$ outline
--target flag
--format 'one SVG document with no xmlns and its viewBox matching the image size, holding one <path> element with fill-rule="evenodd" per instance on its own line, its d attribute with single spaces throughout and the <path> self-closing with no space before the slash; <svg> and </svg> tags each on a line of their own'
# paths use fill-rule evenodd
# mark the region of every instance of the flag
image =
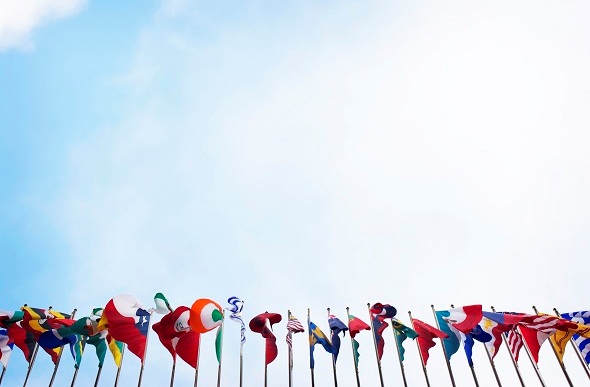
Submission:
<svg viewBox="0 0 590 387">
<path fill-rule="evenodd" d="M 168 350 L 174 359 L 177 355 L 193 368 L 196 368 L 200 343 L 200 334 L 191 330 L 189 325 L 190 309 L 185 306 L 180 306 L 172 312 L 165 315 L 160 322 L 154 324 L 152 328 L 157 334 L 161 342 Z"/>
<path fill-rule="evenodd" d="M 173 310 L 165 296 L 161 293 L 157 293 L 154 297 L 154 302 L 156 306 L 155 311 L 156 313 L 161 314 L 166 314 L 172 312 Z"/>
<path fill-rule="evenodd" d="M 396 342 L 398 349 L 398 351 L 401 361 L 404 361 L 405 350 L 402 344 L 408 338 L 415 339 L 418 335 L 414 330 L 406 326 L 400 321 L 392 317 L 392 326 L 395 330 Z"/>
<path fill-rule="evenodd" d="M 298 333 L 306 331 L 303 326 L 297 318 L 293 314 L 289 314 L 287 325 L 286 327 L 288 332 L 286 336 L 286 341 L 288 346 L 289 362 L 289 366 L 291 370 L 293 366 L 292 345 L 292 333 Z"/>
<path fill-rule="evenodd" d="M 214 329 L 222 324 L 223 317 L 222 308 L 219 304 L 209 299 L 198 299 L 193 304 L 191 308 L 190 318 L 189 322 L 192 329 L 198 333 L 205 333 Z"/>
<path fill-rule="evenodd" d="M 559 331 L 563 331 L 566 335 L 568 330 L 576 330 L 578 327 L 576 323 L 558 317 L 546 315 L 536 315 L 532 321 L 522 323 L 520 328 L 523 339 L 527 346 L 535 362 L 538 362 L 539 351 L 542 344 L 552 335 Z M 588 335 L 588 330 L 584 334 Z M 565 343 L 562 344 L 565 348 Z"/>
<path fill-rule="evenodd" d="M 483 316 L 492 322 L 487 325 L 484 320 L 484 328 L 491 329 L 492 330 L 491 334 L 495 337 L 494 342 L 495 351 L 494 352 L 494 357 L 501 342 L 497 335 L 502 332 L 506 335 L 508 348 L 516 362 L 517 360 L 518 362 L 520 350 L 523 344 L 523 340 L 521 335 L 517 328 L 520 323 L 526 320 L 532 321 L 535 315 L 530 315 L 515 313 L 501 313 L 484 311 Z"/>
<path fill-rule="evenodd" d="M 7 328 L 13 323 L 22 320 L 24 316 L 24 312 L 20 310 L 16 311 L 4 311 L 0 310 L 0 328 Z"/>
<path fill-rule="evenodd" d="M 487 349 L 492 359 L 495 357 L 498 352 L 499 348 L 502 343 L 502 335 L 510 330 L 510 326 L 496 322 L 497 321 L 492 320 L 484 315 L 479 325 L 480 328 L 492 338 L 490 340 L 485 342 Z"/>
<path fill-rule="evenodd" d="M 12 339 L 9 337 L 8 330 L 4 328 L 0 328 L 0 363 L 6 368 L 11 354 L 14 343 Z"/>
<path fill-rule="evenodd" d="M 249 323 L 249 327 L 251 331 L 261 334 L 266 340 L 265 363 L 267 365 L 274 361 L 278 354 L 278 349 L 276 343 L 276 338 L 272 331 L 272 325 L 281 321 L 283 317 L 277 313 L 270 313 L 266 312 L 255 316 Z"/>
<path fill-rule="evenodd" d="M 421 321 L 417 319 L 413 319 L 412 322 L 414 329 L 418 335 L 417 339 L 424 366 L 426 366 L 429 355 L 429 349 L 435 346 L 434 338 L 444 339 L 449 336 L 446 333 L 433 327 L 428 324 Z"/>
<path fill-rule="evenodd" d="M 348 328 L 343 322 L 333 315 L 329 315 L 328 320 L 331 331 L 331 335 L 333 350 L 334 360 L 337 361 L 337 359 L 341 343 L 340 336 L 339 338 L 339 333 L 344 332 L 344 336 Z"/>
<path fill-rule="evenodd" d="M 106 336 L 107 332 L 103 331 L 88 338 L 86 342 L 91 345 L 95 347 L 96 354 L 99 362 L 99 367 L 103 366 L 106 354 L 107 348 Z"/>
<path fill-rule="evenodd" d="M 577 334 L 574 334 L 573 339 L 574 343 L 580 351 L 587 364 L 590 364 L 590 339 L 581 336 Z M 561 317 L 568 320 L 579 323 L 579 324 L 590 325 L 590 311 L 581 311 L 577 312 L 564 313 L 560 315 Z"/>
<path fill-rule="evenodd" d="M 113 339 L 127 344 L 129 350 L 143 361 L 145 355 L 146 341 L 151 313 L 147 310 L 143 309 L 136 299 L 129 295 L 118 295 L 109 301 L 102 312 L 102 316 L 98 324 L 97 330 L 108 329 L 109 334 Z"/>
<path fill-rule="evenodd" d="M 246 330 L 244 321 L 243 321 L 241 313 L 242 313 L 243 307 L 244 302 L 240 299 L 236 297 L 230 297 L 227 301 L 230 306 L 227 310 L 231 312 L 229 318 L 231 320 L 240 324 L 241 334 L 241 345 L 242 347 L 246 340 L 245 334 Z"/>
<path fill-rule="evenodd" d="M 116 340 L 109 334 L 107 334 L 106 339 L 108 348 L 112 355 L 115 363 L 118 368 L 122 367 L 121 366 L 123 357 L 124 343 Z"/>
<path fill-rule="evenodd" d="M 30 363 L 34 350 L 36 343 L 35 337 L 32 333 L 27 331 L 21 327 L 21 322 L 17 322 L 9 326 L 7 330 L 9 336 L 16 346 L 22 351 L 26 361 Z"/>
<path fill-rule="evenodd" d="M 334 350 L 330 341 L 326 335 L 322 332 L 320 328 L 316 326 L 313 322 L 310 321 L 308 326 L 309 330 L 310 359 L 310 368 L 313 369 L 315 365 L 313 353 L 314 353 L 314 347 L 316 343 L 321 344 L 326 351 L 332 354 Z"/>
<path fill-rule="evenodd" d="M 80 365 L 85 347 L 86 343 L 86 336 L 75 334 L 77 340 L 76 341 L 72 347 L 72 353 L 74 357 L 75 365 L 77 369 Z"/>
<path fill-rule="evenodd" d="M 445 310 L 441 310 L 435 312 L 439 328 L 449 336 L 443 340 L 443 344 L 447 358 L 450 359 L 453 354 L 457 352 L 461 342 L 466 336 L 464 335 L 470 333 L 481 320 L 483 316 L 482 305 L 471 305 Z"/>
<path fill-rule="evenodd" d="M 358 367 L 358 363 L 360 355 L 358 349 L 360 345 L 355 337 L 360 331 L 365 330 L 371 330 L 370 326 L 364 322 L 360 319 L 348 313 L 348 325 L 350 336 L 354 339 L 352 340 L 353 348 L 353 352 L 355 363 Z"/>
<path fill-rule="evenodd" d="M 461 333 L 463 344 L 469 366 L 473 366 L 472 354 L 472 350 L 475 340 L 484 343 L 490 342 L 493 338 L 492 335 L 482 329 L 480 325 L 475 326 L 470 333 Z"/>
<path fill-rule="evenodd" d="M 383 331 L 387 328 L 388 324 L 385 320 L 387 318 L 393 318 L 396 314 L 396 309 L 388 304 L 375 303 L 370 309 L 372 320 L 373 332 L 377 346 L 378 361 L 381 361 L 383 355 L 385 342 L 383 336 Z"/>
</svg>

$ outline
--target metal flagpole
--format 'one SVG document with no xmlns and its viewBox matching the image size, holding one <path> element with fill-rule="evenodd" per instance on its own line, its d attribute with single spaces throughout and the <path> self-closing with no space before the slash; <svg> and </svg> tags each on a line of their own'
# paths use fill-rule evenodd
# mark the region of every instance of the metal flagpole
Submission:
<svg viewBox="0 0 590 387">
<path fill-rule="evenodd" d="M 173 359 L 173 363 L 172 367 L 170 383 L 170 387 L 173 387 L 174 383 L 175 370 L 176 366 L 176 356 L 174 356 Z"/>
<path fill-rule="evenodd" d="M 511 360 L 516 372 L 522 387 L 525 387 L 525 384 L 521 374 L 520 371 L 519 367 L 507 341 L 505 333 L 502 333 L 501 335 L 503 343 L 504 343 L 509 353 Z M 495 307 L 491 306 L 492 312 L 496 313 Z"/>
<path fill-rule="evenodd" d="M 370 303 L 367 303 L 368 312 L 369 314 L 372 331 L 374 345 L 379 374 L 381 387 L 384 387 L 384 382 L 382 372 L 381 364 L 378 353 L 378 349 L 376 340 L 375 329 L 373 322 L 373 318 L 372 314 L 370 310 Z"/>
<path fill-rule="evenodd" d="M 573 384 L 567 371 L 564 364 L 559 357 L 559 356 L 555 347 L 552 342 L 550 342 L 553 352 L 556 357 L 564 375 L 570 387 L 573 387 Z M 539 313 L 536 307 L 536 306 L 533 305 L 533 309 L 535 313 L 535 314 L 539 315 Z"/>
<path fill-rule="evenodd" d="M 149 336 L 151 323 L 152 321 L 152 317 L 154 310 L 155 309 L 151 308 L 149 310 L 149 317 L 147 330 L 146 337 L 145 349 L 143 357 L 141 363 L 141 367 L 138 382 L 138 387 L 141 387 L 142 380 L 145 363 L 145 360 L 147 353 Z"/>
<path fill-rule="evenodd" d="M 63 344 L 60 348 L 60 351 L 57 358 L 52 376 L 50 381 L 48 387 L 52 387 L 53 383 L 55 379 L 60 362 L 63 352 L 64 347 Z M 71 315 L 71 319 L 73 319 L 77 310 L 78 309 L 74 309 Z M 49 311 L 51 310 L 51 306 L 48 310 Z"/>
<path fill-rule="evenodd" d="M 352 352 L 353 359 L 355 368 L 355 372 L 357 384 L 357 387 L 361 387 L 359 374 L 358 365 L 357 359 L 355 355 L 354 339 L 351 334 L 350 337 Z M 350 331 L 350 320 L 349 307 L 346 307 L 348 323 L 349 333 Z"/>
<path fill-rule="evenodd" d="M 26 376 L 22 387 L 26 387 L 33 365 L 34 365 L 39 346 L 37 342 L 35 342 L 35 346 L 34 347 L 33 352 L 30 358 Z M 25 304 L 24 303 L 23 308 L 28 306 L 29 305 Z M 51 309 L 52 307 L 51 306 L 47 309 Z M 30 333 L 28 332 L 25 334 L 27 335 Z"/>
<path fill-rule="evenodd" d="M 486 351 L 487 356 L 493 371 L 494 375 L 499 387 L 502 387 L 502 385 L 498 374 L 496 369 L 495 364 L 489 352 L 489 350 L 486 344 L 485 343 L 481 343 L 483 344 Z"/>
<path fill-rule="evenodd" d="M 524 347 L 530 361 L 534 368 L 540 382 L 543 387 L 547 387 L 540 373 L 540 371 L 538 365 L 534 360 L 526 342 L 523 337 L 523 347 Z M 516 328 L 520 331 L 519 327 Z M 522 337 L 522 333 L 520 332 L 520 333 Z"/>
<path fill-rule="evenodd" d="M 121 362 L 116 374 L 115 382 L 114 383 L 114 387 L 117 387 L 118 385 L 119 378 L 123 362 L 123 357 L 125 352 L 126 344 L 123 344 L 121 354 Z"/>
<path fill-rule="evenodd" d="M 307 318 L 308 328 L 308 334 L 310 350 L 310 365 L 311 379 L 311 383 L 312 387 L 315 387 L 314 373 L 314 369 L 311 365 L 312 355 L 311 348 L 312 342 L 311 341 L 312 334 L 310 330 L 310 309 L 308 308 Z M 266 385 L 266 379 L 265 381 L 265 387 Z"/>
<path fill-rule="evenodd" d="M 6 367 L 4 365 L 3 368 L 1 375 L 0 373 L 0 386 L 1 384 L 6 371 Z"/>
<path fill-rule="evenodd" d="M 590 377 L 590 372 L 588 366 L 588 365 L 585 361 L 580 350 L 573 339 L 572 337 L 570 340 L 575 350 L 576 354 L 584 369 L 589 379 Z M 552 308 L 557 316 L 561 318 L 561 316 L 559 312 L 558 312 L 556 308 Z"/>
<path fill-rule="evenodd" d="M 197 361 L 195 369 L 194 387 L 197 387 L 198 381 L 198 373 L 200 357 L 201 352 L 200 349 L 200 336 L 199 339 L 197 355 Z"/>
<path fill-rule="evenodd" d="M 241 336 L 240 339 L 240 372 L 239 370 L 240 377 L 239 386 L 242 387 L 243 383 L 243 346 L 244 342 L 241 340 Z M 240 334 L 242 335 L 242 331 Z"/>
<path fill-rule="evenodd" d="M 470 368 L 476 387 L 479 387 L 479 385 L 477 377 L 474 369 L 474 365 L 473 364 L 469 364 L 469 360 L 468 363 L 468 364 Z M 455 308 L 453 304 L 451 304 L 451 308 Z M 463 342 L 463 346 L 465 347 L 465 342 Z M 461 337 L 463 337 L 462 334 Z M 470 362 L 473 363 L 473 361 Z M 436 319 L 436 314 L 435 317 Z M 437 320 L 438 322 L 438 319 Z"/>
<path fill-rule="evenodd" d="M 332 354 L 333 375 L 334 382 L 334 386 L 337 387 L 338 387 L 337 377 L 336 366 L 336 359 L 334 354 Z M 328 318 L 328 322 L 329 324 L 330 308 L 327 308 Z M 330 330 L 332 333 L 331 327 Z"/>
<path fill-rule="evenodd" d="M 447 355 L 446 349 L 444 345 L 443 339 L 441 338 L 440 340 L 444 355 L 452 385 L 453 387 L 457 387 L 456 386 L 449 359 Z M 437 327 L 440 331 L 440 326 L 438 322 L 438 317 L 437 319 L 435 308 L 434 310 L 434 305 L 431 304 L 431 307 L 436 324 Z"/>
<path fill-rule="evenodd" d="M 99 365 L 98 368 L 97 375 L 95 380 L 94 387 L 97 387 L 99 382 L 100 377 L 102 369 L 102 365 Z"/>
<path fill-rule="evenodd" d="M 222 310 L 222 319 L 220 327 L 217 329 L 220 329 L 220 340 L 219 347 L 220 345 L 219 352 L 219 360 L 217 378 L 217 387 L 220 387 L 221 378 L 222 362 L 222 350 L 223 346 L 224 322 L 225 312 L 226 311 Z"/>
<path fill-rule="evenodd" d="M 75 383 L 79 370 L 79 365 L 77 364 L 75 364 L 75 370 L 71 384 L 71 386 L 69 387 L 74 387 Z M 81 356 L 82 358 L 83 354 L 85 348 L 86 342 L 86 337 L 84 336 L 82 336 L 82 350 Z M 81 362 L 81 359 L 80 360 Z"/>
<path fill-rule="evenodd" d="M 290 344 L 288 347 L 288 369 L 289 387 L 292 387 L 292 367 L 293 357 L 292 348 Z M 288 331 L 287 335 L 289 340 L 292 342 L 292 332 Z M 291 313 L 289 309 L 288 312 L 288 316 L 287 321 L 290 321 L 291 315 Z"/>
<path fill-rule="evenodd" d="M 421 361 L 422 366 L 427 386 L 428 387 L 430 387 L 430 384 L 427 372 L 426 366 L 424 362 L 418 339 L 416 342 Z M 411 314 L 411 311 L 408 311 L 409 316 L 412 327 L 415 331 L 414 321 Z"/>
<path fill-rule="evenodd" d="M 399 346 L 398 333 L 394 326 L 393 319 L 392 317 L 391 321 L 391 325 L 394 335 L 396 347 L 396 350 L 398 357 L 400 368 L 404 384 L 405 387 L 407 387 L 407 383 L 404 366 L 401 357 Z"/>
</svg>

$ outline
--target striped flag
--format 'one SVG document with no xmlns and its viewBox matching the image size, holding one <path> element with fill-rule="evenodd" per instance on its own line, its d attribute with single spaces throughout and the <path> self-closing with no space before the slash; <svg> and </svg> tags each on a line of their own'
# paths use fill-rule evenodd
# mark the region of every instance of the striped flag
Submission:
<svg viewBox="0 0 590 387">
<path fill-rule="evenodd" d="M 590 364 L 590 338 L 586 338 L 576 334 L 572 337 L 575 344 L 579 349 L 587 364 Z M 590 325 L 590 311 L 581 311 L 577 312 L 564 313 L 560 315 L 561 317 L 568 320 L 579 323 L 579 324 Z"/>
<path fill-rule="evenodd" d="M 303 326 L 297 318 L 293 314 L 289 314 L 288 322 L 286 327 L 288 332 L 286 336 L 286 341 L 288 346 L 289 364 L 290 369 L 294 368 L 293 367 L 293 363 L 292 342 L 292 333 L 298 333 L 306 331 Z"/>
<path fill-rule="evenodd" d="M 246 341 L 245 333 L 246 329 L 245 324 L 242 318 L 242 314 L 241 313 L 243 309 L 244 302 L 240 299 L 234 296 L 235 297 L 230 297 L 227 301 L 230 306 L 226 309 L 231 312 L 229 318 L 233 321 L 239 323 L 241 326 L 241 348 Z"/>
<path fill-rule="evenodd" d="M 511 330 L 507 334 L 507 342 L 509 349 L 513 356 L 516 362 L 519 358 L 519 352 L 523 344 L 523 340 L 521 335 L 516 326 L 513 326 Z"/>
</svg>

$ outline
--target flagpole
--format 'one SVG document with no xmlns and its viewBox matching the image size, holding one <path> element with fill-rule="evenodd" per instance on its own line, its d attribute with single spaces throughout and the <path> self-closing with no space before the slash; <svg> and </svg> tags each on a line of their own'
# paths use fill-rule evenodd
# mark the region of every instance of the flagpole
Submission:
<svg viewBox="0 0 590 387">
<path fill-rule="evenodd" d="M 121 361 L 117 371 L 115 380 L 114 385 L 114 387 L 117 387 L 118 385 L 119 378 L 123 362 L 123 357 L 125 352 L 126 344 L 123 344 L 121 352 Z"/>
<path fill-rule="evenodd" d="M 145 366 L 145 360 L 147 353 L 149 336 L 151 323 L 152 321 L 152 315 L 155 309 L 151 308 L 149 310 L 149 317 L 146 338 L 145 348 L 142 360 L 141 361 L 141 367 L 138 382 L 138 387 L 141 387 L 142 380 L 144 368 Z"/>
<path fill-rule="evenodd" d="M 221 380 L 222 360 L 223 339 L 224 329 L 224 321 L 225 313 L 223 309 L 222 311 L 222 317 L 221 326 L 217 329 L 220 329 L 220 341 L 219 346 L 220 344 L 219 353 L 219 360 L 217 378 L 217 387 L 220 387 Z M 265 369 L 265 373 L 266 375 L 266 370 Z"/>
<path fill-rule="evenodd" d="M 62 355 L 63 354 L 64 344 L 60 347 L 60 351 L 57 358 L 52 376 L 50 381 L 48 387 L 52 387 L 53 383 L 55 379 Z M 77 309 L 74 309 L 72 313 L 70 317 L 72 320 L 75 316 Z M 48 310 L 49 311 L 51 310 L 51 306 Z"/>
<path fill-rule="evenodd" d="M 3 369 L 1 374 L 0 375 L 0 385 L 1 385 L 3 378 L 5 374 L 6 370 L 7 367 L 3 366 Z"/>
<path fill-rule="evenodd" d="M 496 369 L 495 364 L 489 352 L 489 350 L 486 344 L 485 343 L 481 343 L 483 344 L 486 351 L 487 356 L 493 371 L 494 375 L 499 387 L 502 387 L 502 385 L 498 374 Z"/>
<path fill-rule="evenodd" d="M 99 365 L 98 368 L 97 375 L 95 380 L 94 387 L 98 387 L 98 385 L 100 377 L 102 370 L 102 365 Z"/>
<path fill-rule="evenodd" d="M 173 359 L 173 363 L 172 367 L 170 383 L 170 387 L 173 387 L 174 383 L 175 370 L 176 366 L 176 356 L 174 356 Z"/>
<path fill-rule="evenodd" d="M 25 387 L 26 386 L 31 372 L 35 362 L 36 356 L 38 352 L 38 348 L 39 346 L 37 342 L 35 342 L 35 344 L 32 355 L 31 355 L 27 372 L 23 385 L 23 387 Z M 28 306 L 29 305 L 25 304 L 24 303 L 23 308 Z M 48 308 L 50 309 L 53 307 L 51 306 Z M 25 333 L 28 334 L 28 333 L 29 332 Z"/>
<path fill-rule="evenodd" d="M 314 372 L 314 368 L 311 367 L 312 354 L 311 349 L 311 336 L 312 334 L 310 330 L 310 310 L 308 307 L 307 319 L 308 333 L 310 352 L 310 362 L 311 382 L 311 387 L 315 387 Z"/>
<path fill-rule="evenodd" d="M 525 387 L 525 384 L 521 374 L 520 371 L 519 367 L 513 354 L 507 342 L 505 333 L 502 333 L 501 335 L 503 343 L 504 343 L 509 353 L 511 360 L 516 372 L 522 387 Z M 491 310 L 495 313 L 496 313 L 494 306 L 491 306 Z"/>
<path fill-rule="evenodd" d="M 200 336 L 199 338 L 197 356 L 197 361 L 195 369 L 194 387 L 197 387 L 198 381 L 198 373 L 200 357 L 201 352 L 200 349 Z"/>
<path fill-rule="evenodd" d="M 566 369 L 565 365 L 561 359 L 560 359 L 556 349 L 552 342 L 550 342 L 553 352 L 559 364 L 570 387 L 574 387 L 569 375 Z M 533 309 L 535 313 L 535 314 L 539 315 L 539 313 L 536 307 L 536 306 L 533 305 Z"/>
<path fill-rule="evenodd" d="M 334 387 L 338 387 L 337 377 L 336 366 L 336 361 L 335 356 L 332 352 L 332 359 L 333 371 Z M 329 306 L 327 309 L 328 319 L 328 324 L 329 322 L 330 310 Z M 331 333 L 332 333 L 332 329 L 330 328 Z M 332 337 L 332 341 L 333 343 L 333 339 Z"/>
<path fill-rule="evenodd" d="M 391 325 L 393 332 L 395 340 L 396 348 L 396 350 L 398 357 L 401 372 L 404 384 L 405 387 L 407 387 L 407 383 L 404 366 L 402 361 L 400 352 L 399 345 L 398 335 L 393 323 L 393 318 L 391 318 Z"/>
<path fill-rule="evenodd" d="M 377 363 L 380 380 L 381 387 L 384 387 L 384 383 L 383 378 L 381 364 L 378 353 L 378 349 L 376 339 L 375 331 L 375 327 L 373 323 L 373 318 L 372 314 L 370 310 L 370 303 L 367 303 L 368 312 L 369 314 L 372 331 L 374 345 Z"/>
<path fill-rule="evenodd" d="M 424 375 L 426 381 L 427 387 L 430 387 L 430 384 L 427 372 L 426 366 L 424 362 L 418 339 L 416 342 L 421 361 Z M 415 329 L 414 321 L 412 317 L 411 311 L 408 311 L 409 316 L 412 327 L 415 331 Z"/>
<path fill-rule="evenodd" d="M 293 358 L 292 347 L 288 345 L 288 378 L 289 384 L 287 386 L 292 387 L 292 364 Z M 288 331 L 287 335 L 291 342 L 292 342 L 292 332 Z M 288 316 L 287 321 L 290 321 L 291 315 L 291 313 L 289 309 L 288 312 Z"/>
<path fill-rule="evenodd" d="M 585 361 L 580 351 L 580 350 L 576 344 L 571 337 L 570 341 L 575 350 L 576 354 L 584 369 L 589 379 L 590 377 L 590 372 L 588 366 L 588 365 Z M 561 316 L 559 312 L 558 312 L 556 308 L 552 308 L 557 316 L 561 318 Z"/>
<path fill-rule="evenodd" d="M 243 344 L 244 344 L 242 340 L 240 338 L 240 369 L 239 374 L 240 372 L 240 377 L 239 386 L 242 387 L 243 383 Z M 242 332 L 241 330 L 241 334 L 242 336 Z"/>
<path fill-rule="evenodd" d="M 456 386 L 449 359 L 447 355 L 446 349 L 442 338 L 440 338 L 441 346 L 442 347 L 446 363 L 451 381 L 453 387 L 457 387 Z M 438 322 L 438 318 L 437 318 L 435 309 L 433 304 L 431 304 L 431 307 L 436 324 L 437 327 L 440 331 L 440 326 Z"/>
<path fill-rule="evenodd" d="M 474 369 L 474 365 L 473 364 L 469 364 L 469 360 L 468 363 L 468 364 L 470 368 L 476 387 L 479 387 L 479 385 L 477 377 Z M 453 304 L 451 304 L 451 308 L 455 308 Z M 465 349 L 465 342 L 463 342 L 463 346 Z M 473 363 L 472 359 L 471 362 L 472 363 Z M 436 314 L 435 317 L 436 319 Z M 438 322 L 438 319 L 437 320 Z"/>
<path fill-rule="evenodd" d="M 74 387 L 75 383 L 79 370 L 79 364 L 75 364 L 75 370 L 71 384 L 71 386 L 69 387 Z M 86 343 L 86 337 L 84 336 L 82 336 L 82 352 L 80 355 L 80 363 L 82 359 L 82 358 Z"/>
<path fill-rule="evenodd" d="M 351 334 L 350 337 L 352 353 L 355 368 L 355 372 L 357 384 L 357 387 L 361 387 L 359 373 L 357 359 L 355 355 L 354 339 Z M 350 320 L 349 307 L 346 307 L 347 314 L 347 318 L 349 331 L 350 333 Z"/>
</svg>

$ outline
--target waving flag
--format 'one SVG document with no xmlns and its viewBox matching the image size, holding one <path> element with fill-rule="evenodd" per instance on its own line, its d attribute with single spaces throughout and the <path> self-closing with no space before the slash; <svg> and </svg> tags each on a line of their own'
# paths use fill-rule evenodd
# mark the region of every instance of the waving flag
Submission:
<svg viewBox="0 0 590 387">
<path fill-rule="evenodd" d="M 217 303 L 209 299 L 198 299 L 193 304 L 191 308 L 190 320 L 189 321 L 191 328 L 198 333 L 205 333 L 221 326 L 223 318 L 222 307 Z"/>
<path fill-rule="evenodd" d="M 492 341 L 493 339 L 492 335 L 483 330 L 480 325 L 477 325 L 471 332 L 466 334 L 461 332 L 464 348 L 467 358 L 469 366 L 473 366 L 472 354 L 472 350 L 475 340 L 480 342 L 485 343 Z"/>
<path fill-rule="evenodd" d="M 506 334 L 508 348 L 516 361 L 518 361 L 520 349 L 523 344 L 523 340 L 517 326 L 524 321 L 532 321 L 535 316 L 515 313 L 507 313 L 487 312 L 483 312 L 484 317 L 492 322 L 487 324 L 484 319 L 484 329 L 491 326 L 492 334 L 495 338 L 494 343 L 495 350 L 494 355 L 496 354 L 501 342 L 497 336 L 499 332 Z"/>
<path fill-rule="evenodd" d="M 270 313 L 266 312 L 255 316 L 249 323 L 249 327 L 251 331 L 261 334 L 266 340 L 265 363 L 267 365 L 274 361 L 278 354 L 278 351 L 276 343 L 276 338 L 272 331 L 272 326 L 282 320 L 282 316 L 277 313 Z"/>
<path fill-rule="evenodd" d="M 246 341 L 245 334 L 246 330 L 244 321 L 243 321 L 241 313 L 242 313 L 244 302 L 240 299 L 236 297 L 230 297 L 227 302 L 230 306 L 226 309 L 231 312 L 230 317 L 229 315 L 229 319 L 240 324 L 241 334 L 241 348 Z"/>
<path fill-rule="evenodd" d="M 30 363 L 34 349 L 36 344 L 36 340 L 34 335 L 21 327 L 21 322 L 16 322 L 8 327 L 7 331 L 10 338 L 18 348 L 22 351 L 26 361 Z"/>
<path fill-rule="evenodd" d="M 388 324 L 385 320 L 387 318 L 393 318 L 396 314 L 396 309 L 392 306 L 387 304 L 375 303 L 370 309 L 372 320 L 373 332 L 377 346 L 377 352 L 379 361 L 381 361 L 383 354 L 385 341 L 384 343 L 383 332 L 387 328 Z"/>
<path fill-rule="evenodd" d="M 491 339 L 485 342 L 487 349 L 492 359 L 495 357 L 502 342 L 502 335 L 510 330 L 510 326 L 508 325 L 501 324 L 488 318 L 489 317 L 484 316 L 479 326 L 483 331 L 489 335 Z"/>
<path fill-rule="evenodd" d="M 148 310 L 143 309 L 136 299 L 129 295 L 118 295 L 109 301 L 102 312 L 102 316 L 98 324 L 97 330 L 108 329 L 109 335 L 114 339 L 128 345 L 130 351 L 143 361 L 145 356 L 146 345 L 146 341 L 151 314 Z"/>
<path fill-rule="evenodd" d="M 344 332 L 344 336 L 348 328 L 343 322 L 333 315 L 329 315 L 328 320 L 329 326 L 332 332 L 331 337 L 332 341 L 333 353 L 335 361 L 337 360 L 338 355 L 341 343 L 339 335 L 342 332 Z"/>
<path fill-rule="evenodd" d="M 481 305 L 472 305 L 444 310 L 435 312 L 440 329 L 448 335 L 443 341 L 447 358 L 450 359 L 453 354 L 457 352 L 461 342 L 477 325 L 481 321 L 483 314 Z"/>
<path fill-rule="evenodd" d="M 154 297 L 154 301 L 156 308 L 155 307 L 155 312 L 159 314 L 166 314 L 172 312 L 173 310 L 165 296 L 161 293 L 157 293 Z"/>
<path fill-rule="evenodd" d="M 355 363 L 358 367 L 358 365 L 360 354 L 358 351 L 360 345 L 355 337 L 360 331 L 365 330 L 371 330 L 370 326 L 364 322 L 360 319 L 348 313 L 348 326 L 350 334 L 353 339 L 353 352 Z"/>
<path fill-rule="evenodd" d="M 4 311 L 0 310 L 0 328 L 7 328 L 15 322 L 22 320 L 24 316 L 24 312 L 20 310 L 16 311 Z"/>
<path fill-rule="evenodd" d="M 404 359 L 405 350 L 402 344 L 408 338 L 415 339 L 418 335 L 414 330 L 406 326 L 400 321 L 394 318 L 392 320 L 392 325 L 395 331 L 397 347 L 398 347 L 398 351 L 401 361 L 405 360 Z"/>
<path fill-rule="evenodd" d="M 300 322 L 294 315 L 289 312 L 288 322 L 286 327 L 288 332 L 286 336 L 286 341 L 288 346 L 289 364 L 290 369 L 294 368 L 293 367 L 293 363 L 292 340 L 292 334 L 297 333 L 304 332 L 305 330 L 303 326 Z"/>
<path fill-rule="evenodd" d="M 6 369 L 8 362 L 9 358 L 11 354 L 14 343 L 8 334 L 8 332 L 5 328 L 0 328 L 0 362 Z"/>
<path fill-rule="evenodd" d="M 315 344 L 317 343 L 321 344 L 326 351 L 333 354 L 334 349 L 329 339 L 314 323 L 310 321 L 308 326 L 309 328 L 309 334 L 310 356 L 310 368 L 313 369 L 315 365 L 314 354 L 313 356 Z"/>
<path fill-rule="evenodd" d="M 574 343 L 578 348 L 583 356 L 586 363 L 590 365 L 590 338 L 583 337 L 577 334 L 574 334 L 573 339 Z M 579 324 L 590 325 L 590 311 L 581 311 L 577 312 L 573 312 L 560 314 L 562 318 L 575 322 Z"/>
<path fill-rule="evenodd" d="M 190 309 L 185 306 L 180 306 L 172 312 L 165 315 L 159 323 L 154 324 L 152 328 L 157 334 L 161 342 L 168 350 L 174 359 L 177 355 L 193 368 L 196 368 L 200 343 L 200 334 L 191 330 L 189 325 Z"/>
<path fill-rule="evenodd" d="M 103 366 L 106 353 L 107 349 L 106 337 L 107 331 L 102 332 L 88 338 L 86 342 L 91 345 L 95 347 L 96 353 L 99 363 L 99 367 Z"/>
<path fill-rule="evenodd" d="M 449 336 L 446 333 L 433 327 L 428 324 L 421 321 L 417 319 L 413 319 L 412 322 L 414 329 L 418 335 L 417 339 L 424 366 L 426 366 L 429 355 L 429 349 L 435 346 L 434 338 L 438 338 L 443 339 Z"/>
<path fill-rule="evenodd" d="M 108 348 L 112 355 L 115 363 L 118 368 L 120 368 L 122 363 L 123 357 L 124 343 L 116 340 L 109 334 L 107 334 L 106 339 Z"/>
<path fill-rule="evenodd" d="M 567 330 L 575 330 L 578 328 L 577 324 L 554 316 L 542 315 L 538 315 L 530 322 L 523 323 L 520 328 L 523 339 L 527 345 L 534 360 L 538 363 L 538 356 L 541 345 L 552 335 L 559 331 L 563 331 L 567 334 Z"/>
</svg>

